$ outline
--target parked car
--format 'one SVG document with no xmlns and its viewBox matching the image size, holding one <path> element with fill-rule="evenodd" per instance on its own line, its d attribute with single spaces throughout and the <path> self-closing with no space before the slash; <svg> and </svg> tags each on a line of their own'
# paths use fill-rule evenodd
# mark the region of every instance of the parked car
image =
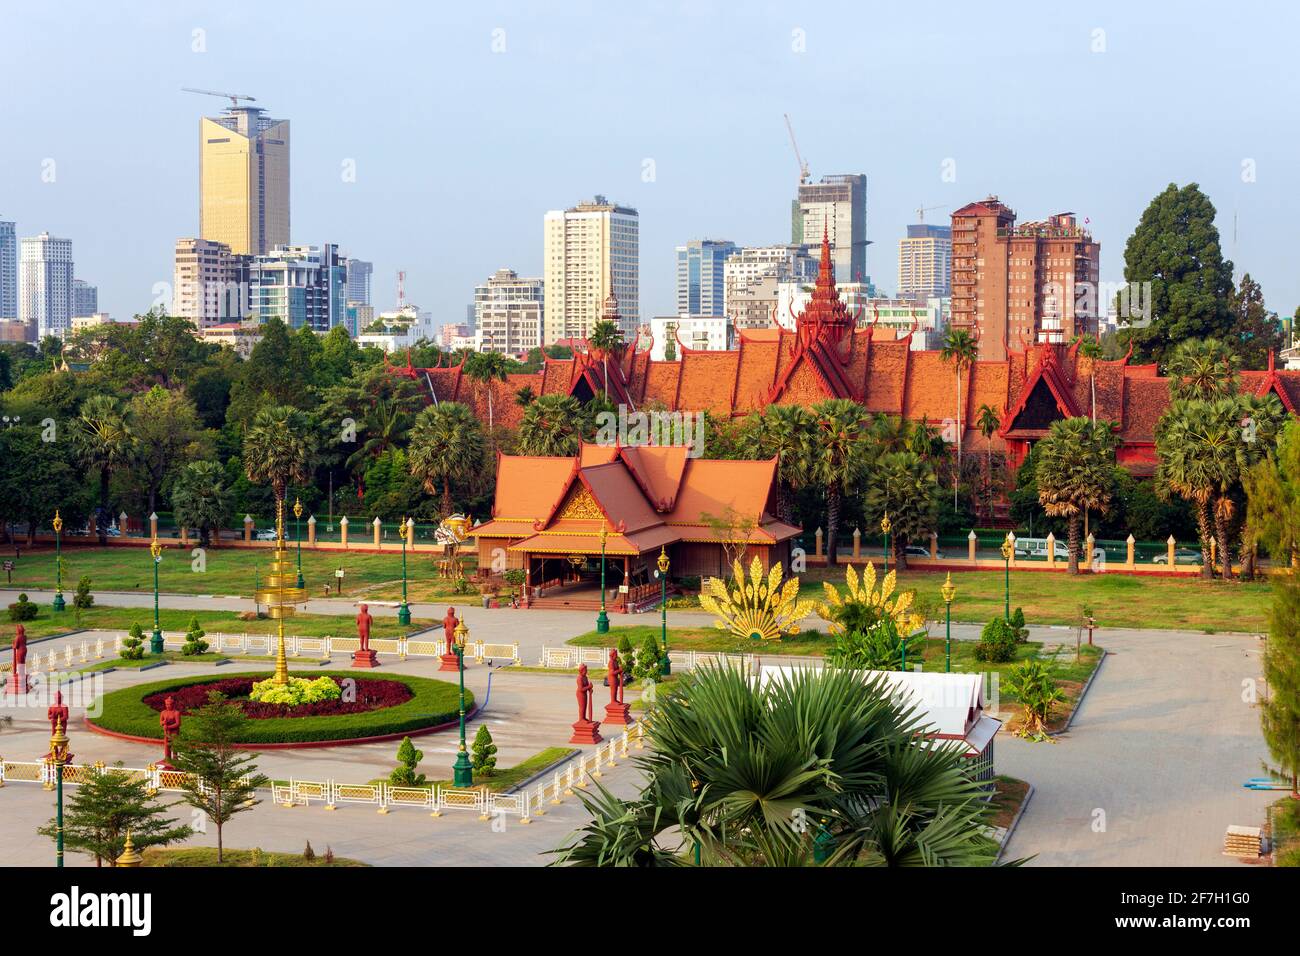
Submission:
<svg viewBox="0 0 1300 956">
<path fill-rule="evenodd" d="M 278 538 L 275 529 L 264 529 L 254 533 L 254 540 L 263 541 L 274 541 Z"/>
<path fill-rule="evenodd" d="M 1176 564 L 1202 564 L 1202 554 L 1200 550 L 1191 548 L 1176 548 L 1174 554 Z M 1152 564 L 1168 564 L 1168 552 L 1161 552 L 1152 558 Z"/>
<path fill-rule="evenodd" d="M 1018 538 L 1015 543 L 1015 553 L 1017 557 L 1047 560 L 1047 540 L 1043 538 Z M 1067 542 L 1053 539 L 1053 548 L 1055 559 L 1068 561 L 1069 555 L 1069 550 Z M 1093 553 L 1093 561 L 1105 561 L 1104 550 L 1099 546 L 1095 546 Z M 1083 552 L 1086 546 L 1081 541 L 1080 554 L 1080 560 L 1085 560 Z"/>
<path fill-rule="evenodd" d="M 916 557 L 927 558 L 931 557 L 929 548 L 918 544 L 910 544 L 904 547 L 904 554 L 908 557 Z M 945 556 L 942 550 L 937 550 L 935 554 L 938 559 L 943 559 Z"/>
</svg>

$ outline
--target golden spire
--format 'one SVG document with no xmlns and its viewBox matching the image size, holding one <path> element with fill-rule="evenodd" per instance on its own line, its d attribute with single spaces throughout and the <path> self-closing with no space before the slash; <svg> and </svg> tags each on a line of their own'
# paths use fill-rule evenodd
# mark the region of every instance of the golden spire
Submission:
<svg viewBox="0 0 1300 956">
<path fill-rule="evenodd" d="M 266 576 L 264 586 L 255 593 L 255 601 L 267 605 L 269 615 L 277 621 L 277 648 L 274 681 L 276 685 L 284 685 L 288 683 L 287 661 L 285 647 L 284 618 L 293 616 L 296 611 L 294 605 L 306 603 L 307 599 L 306 589 L 297 587 L 297 572 L 287 547 L 284 532 L 284 499 L 277 499 L 276 538 L 270 573 Z"/>
<path fill-rule="evenodd" d="M 133 868 L 140 867 L 142 862 L 142 856 L 135 848 L 131 838 L 131 832 L 129 827 L 126 832 L 126 839 L 123 852 L 115 861 L 115 866 Z"/>
</svg>

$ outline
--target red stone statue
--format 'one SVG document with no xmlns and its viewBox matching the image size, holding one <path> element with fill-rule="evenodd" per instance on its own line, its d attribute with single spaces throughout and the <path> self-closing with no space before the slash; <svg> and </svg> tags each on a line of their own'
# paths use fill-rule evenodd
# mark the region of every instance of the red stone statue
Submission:
<svg viewBox="0 0 1300 956">
<path fill-rule="evenodd" d="M 570 740 L 571 743 L 599 743 L 603 739 L 599 733 L 599 723 L 591 719 L 594 687 L 588 676 L 588 669 L 586 663 L 579 666 L 576 691 L 579 713 L 579 720 L 573 724 L 573 735 Z"/>
<path fill-rule="evenodd" d="M 159 722 L 164 735 L 164 750 L 163 761 L 158 765 L 165 769 L 172 769 L 169 762 L 172 755 L 171 747 L 173 738 L 179 733 L 181 726 L 181 714 L 174 706 L 173 698 L 169 695 L 164 702 L 164 708 L 160 715 Z"/>
<path fill-rule="evenodd" d="M 56 731 L 58 725 L 61 723 L 66 730 L 69 718 L 69 708 L 64 704 L 61 690 L 56 690 L 56 698 L 54 704 L 47 708 L 47 719 L 49 720 L 52 734 Z"/>
<path fill-rule="evenodd" d="M 441 656 L 440 671 L 455 672 L 459 670 L 460 663 L 457 655 L 454 650 L 456 640 L 455 632 L 460 622 L 453 607 L 449 607 L 443 621 L 446 650 Z"/>
<path fill-rule="evenodd" d="M 27 641 L 24 625 L 18 623 L 12 647 L 12 669 L 8 680 L 5 685 L 5 689 L 11 693 L 18 694 L 26 694 L 28 687 L 26 673 Z"/>
<path fill-rule="evenodd" d="M 624 702 L 625 679 L 624 674 L 619 663 L 617 650 L 610 648 L 607 672 L 607 679 L 610 691 L 610 700 L 606 707 L 604 722 L 619 725 L 625 725 L 631 722 L 630 717 L 630 707 Z"/>
<path fill-rule="evenodd" d="M 379 666 L 377 652 L 369 648 L 369 637 L 373 618 L 368 611 L 368 605 L 361 603 L 356 621 L 360 649 L 352 655 L 352 667 L 357 668 L 374 668 Z"/>
</svg>

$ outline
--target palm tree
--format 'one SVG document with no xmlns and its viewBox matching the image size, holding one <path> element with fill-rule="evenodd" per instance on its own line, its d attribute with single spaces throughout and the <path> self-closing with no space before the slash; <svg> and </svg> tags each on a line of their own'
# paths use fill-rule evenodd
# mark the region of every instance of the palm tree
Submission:
<svg viewBox="0 0 1300 956">
<path fill-rule="evenodd" d="M 816 422 L 816 434 L 810 472 L 814 482 L 825 487 L 827 507 L 828 566 L 837 564 L 837 541 L 842 498 L 856 489 L 865 470 L 868 454 L 869 426 L 865 420 L 863 407 L 849 399 L 832 399 L 815 404 L 810 411 Z"/>
<path fill-rule="evenodd" d="M 242 449 L 243 462 L 248 479 L 255 484 L 270 484 L 277 504 L 277 515 L 282 507 L 289 484 L 306 482 L 311 475 L 313 458 L 316 450 L 316 440 L 309 421 L 303 412 L 290 406 L 270 406 L 258 411 L 244 437 Z"/>
<path fill-rule="evenodd" d="M 1113 422 L 1092 423 L 1088 418 L 1078 417 L 1053 421 L 1048 434 L 1037 446 L 1038 461 L 1036 474 L 1039 500 L 1049 516 L 1067 518 L 1069 542 L 1068 573 L 1077 574 L 1079 570 L 1080 523 L 1085 510 L 1108 511 L 1113 491 L 1114 449 L 1117 442 Z"/>
<path fill-rule="evenodd" d="M 583 436 L 587 429 L 588 415 L 581 403 L 572 396 L 559 394 L 541 396 L 525 408 L 519 430 L 519 449 L 522 454 L 541 456 L 572 456 L 578 453 Z"/>
<path fill-rule="evenodd" d="M 963 369 L 973 363 L 978 356 L 978 342 L 966 329 L 950 327 L 945 337 L 941 353 L 942 360 L 946 363 L 950 362 L 954 364 L 956 387 L 956 418 L 957 468 L 954 477 L 954 511 L 957 507 L 958 485 L 961 472 L 962 444 L 963 430 L 962 419 L 961 378 Z"/>
<path fill-rule="evenodd" d="M 481 469 L 485 452 L 485 442 L 480 424 L 469 407 L 461 403 L 442 402 L 436 406 L 427 407 L 418 415 L 411 431 L 408 455 L 412 475 L 420 479 L 427 494 L 436 494 L 440 487 L 442 494 L 442 514 L 447 516 L 453 513 L 452 483 L 468 481 Z"/>
<path fill-rule="evenodd" d="M 795 496 L 809 481 L 813 466 L 815 438 L 813 416 L 801 405 L 772 405 L 761 411 L 755 409 L 743 420 L 738 437 L 741 455 L 746 458 L 764 460 L 774 457 L 778 458 L 778 509 L 781 520 L 791 522 L 793 518 Z"/>
<path fill-rule="evenodd" d="M 526 408 L 537 398 L 536 394 L 533 388 L 529 385 L 524 385 L 515 392 L 515 403 L 521 407 Z"/>
<path fill-rule="evenodd" d="M 581 796 L 593 819 L 556 852 L 560 866 L 685 866 L 693 857 L 703 866 L 947 866 L 992 864 L 998 850 L 985 831 L 989 811 L 981 789 L 970 777 L 957 746 L 925 741 L 916 711 L 889 693 L 883 678 L 848 669 L 798 670 L 794 675 L 760 683 L 731 668 L 700 668 L 690 673 L 656 703 L 650 751 L 636 760 L 646 782 L 638 796 L 623 801 L 598 785 L 593 796 Z"/>
<path fill-rule="evenodd" d="M 113 473 L 130 465 L 132 458 L 132 439 L 127 419 L 118 401 L 110 395 L 100 394 L 89 398 L 83 403 L 79 414 L 72 424 L 72 434 L 79 460 L 87 470 L 99 470 L 99 503 L 96 513 L 96 524 L 100 546 L 107 545 L 107 529 L 112 519 L 109 503 L 110 480 Z"/>
<path fill-rule="evenodd" d="M 225 486 L 225 472 L 221 466 L 212 461 L 196 461 L 188 464 L 181 472 L 177 479 L 172 492 L 172 505 L 175 519 L 180 526 L 197 530 L 203 547 L 209 547 L 211 534 L 229 520 L 231 511 L 231 494 Z"/>
<path fill-rule="evenodd" d="M 975 425 L 986 442 L 986 483 L 988 487 L 988 516 L 991 522 L 993 515 L 992 498 L 992 452 L 991 437 L 1001 426 L 1001 416 L 991 405 L 983 404 L 978 409 Z"/>
<path fill-rule="evenodd" d="M 360 468 L 370 459 L 378 458 L 385 452 L 399 445 L 405 437 L 415 417 L 408 409 L 407 403 L 399 399 L 381 397 L 374 400 L 370 407 L 365 410 L 361 431 L 365 438 L 360 447 L 344 462 L 347 468 L 354 471 Z"/>
<path fill-rule="evenodd" d="M 1236 353 L 1226 343 L 1214 338 L 1184 340 L 1176 347 L 1168 360 L 1166 368 L 1172 397 L 1176 399 L 1210 398 L 1228 396 L 1236 393 L 1238 360 Z"/>
<path fill-rule="evenodd" d="M 487 390 L 489 420 L 488 425 L 490 434 L 494 426 L 493 395 L 495 381 L 506 381 L 508 364 L 504 355 L 497 352 L 478 352 L 472 354 L 466 362 L 464 374 Z"/>
<path fill-rule="evenodd" d="M 883 453 L 873 464 L 864 503 L 865 520 L 876 526 L 887 513 L 891 524 L 890 548 L 894 566 L 901 570 L 907 569 L 906 546 L 910 542 L 936 529 L 938 514 L 938 486 L 933 464 L 913 451 Z"/>
<path fill-rule="evenodd" d="M 608 403 L 608 358 L 611 352 L 619 348 L 623 344 L 622 331 L 614 320 L 602 319 L 594 323 L 588 337 L 589 347 L 602 353 L 603 373 L 602 377 L 604 397 Z"/>
</svg>

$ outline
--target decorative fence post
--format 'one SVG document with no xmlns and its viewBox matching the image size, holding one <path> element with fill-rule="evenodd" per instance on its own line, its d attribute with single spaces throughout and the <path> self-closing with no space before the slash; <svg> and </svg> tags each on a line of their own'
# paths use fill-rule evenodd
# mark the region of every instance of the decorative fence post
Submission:
<svg viewBox="0 0 1300 956">
<path fill-rule="evenodd" d="M 243 539 L 246 543 L 252 541 L 253 521 L 251 515 L 246 514 L 243 523 L 244 530 L 243 533 Z"/>
<path fill-rule="evenodd" d="M 1171 572 L 1175 567 L 1175 561 L 1176 539 L 1171 533 L 1167 539 L 1167 561 Z"/>
<path fill-rule="evenodd" d="M 314 548 L 316 547 L 316 525 L 317 523 L 314 515 L 310 515 L 308 521 L 308 543 L 309 547 Z"/>
<path fill-rule="evenodd" d="M 347 517 L 343 516 L 339 521 L 340 526 L 341 542 L 342 548 L 346 550 L 348 547 L 348 526 L 349 522 Z"/>
<path fill-rule="evenodd" d="M 933 561 L 938 559 L 938 536 L 936 532 L 932 531 L 930 534 L 930 557 Z"/>
<path fill-rule="evenodd" d="M 814 556 L 819 558 L 823 556 L 823 530 L 819 527 L 815 532 L 815 549 Z"/>
<path fill-rule="evenodd" d="M 853 543 L 852 557 L 858 560 L 861 556 L 861 534 L 860 529 L 855 528 L 852 535 Z"/>
<path fill-rule="evenodd" d="M 183 525 L 180 529 L 181 544 L 187 548 L 190 544 L 188 532 L 188 528 Z"/>
<path fill-rule="evenodd" d="M 968 536 L 968 561 L 972 564 L 976 563 L 977 546 L 978 540 L 975 532 L 972 528 Z"/>
<path fill-rule="evenodd" d="M 151 540 L 156 540 L 158 536 L 158 516 L 155 511 L 149 517 Z"/>
<path fill-rule="evenodd" d="M 1010 567 L 1015 567 L 1016 563 L 1015 543 L 1016 539 L 1014 532 L 1008 532 L 1007 539 L 1011 546 L 1011 552 L 1009 560 Z"/>
<path fill-rule="evenodd" d="M 415 543 L 415 523 L 413 519 L 408 517 L 404 530 L 407 541 L 407 549 L 413 551 Z"/>
<path fill-rule="evenodd" d="M 1089 568 L 1095 570 L 1097 566 L 1095 558 L 1095 536 L 1090 532 L 1087 536 L 1085 545 L 1087 550 L 1087 563 Z M 1104 551 L 1103 558 L 1102 570 L 1104 570 Z"/>
<path fill-rule="evenodd" d="M 1126 562 L 1126 570 L 1134 570 L 1135 566 L 1135 537 L 1130 533 L 1127 538 L 1126 543 L 1127 547 Z"/>
<path fill-rule="evenodd" d="M 382 524 L 379 517 L 375 517 L 373 521 L 373 544 L 376 549 L 381 549 L 381 538 Z"/>
<path fill-rule="evenodd" d="M 1056 540 L 1053 533 L 1049 532 L 1046 539 L 1047 559 L 1048 567 L 1054 569 L 1056 565 L 1055 552 L 1055 546 Z"/>
</svg>

